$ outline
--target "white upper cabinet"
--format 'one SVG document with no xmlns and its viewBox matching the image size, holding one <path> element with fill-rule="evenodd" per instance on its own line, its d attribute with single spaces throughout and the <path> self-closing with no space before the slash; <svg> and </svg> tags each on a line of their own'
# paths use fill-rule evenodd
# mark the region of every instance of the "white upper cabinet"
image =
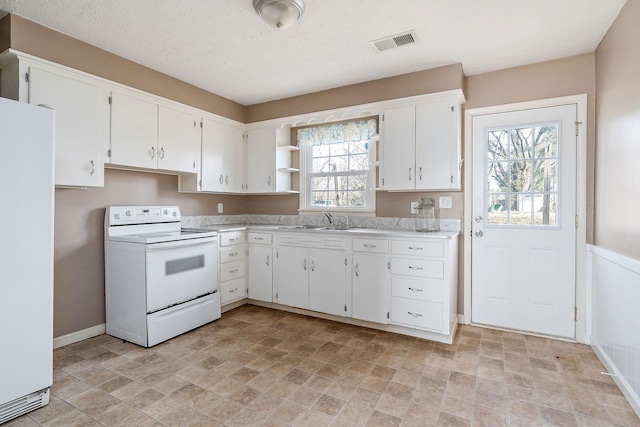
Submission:
<svg viewBox="0 0 640 427">
<path fill-rule="evenodd" d="M 138 97 L 113 91 L 111 103 L 111 163 L 115 165 L 153 169 L 157 169 L 158 161 L 158 105 Z"/>
<path fill-rule="evenodd" d="M 384 110 L 381 164 L 382 165 L 381 188 L 385 190 L 403 190 L 415 188 L 415 105 Z"/>
<path fill-rule="evenodd" d="M 388 109 L 383 112 L 383 127 L 380 189 L 392 191 L 460 190 L 460 102 L 455 94 L 424 103 Z"/>
<path fill-rule="evenodd" d="M 188 112 L 160 105 L 158 112 L 158 169 L 178 172 L 191 173 L 197 173 L 200 162 L 200 142 L 201 134 L 199 124 L 199 118 Z"/>
<path fill-rule="evenodd" d="M 134 168 L 155 169 L 172 172 L 197 174 L 200 161 L 200 129 L 198 125 L 199 119 L 189 111 L 157 104 L 154 100 L 140 96 L 113 91 L 111 98 L 111 165 L 126 166 Z"/>
<path fill-rule="evenodd" d="M 236 193 L 243 193 L 246 187 L 245 166 L 246 146 L 242 127 L 229 125 L 208 119 L 203 119 L 202 130 L 202 191 Z"/>
<path fill-rule="evenodd" d="M 290 145 L 291 137 L 291 128 L 286 126 L 281 128 L 270 127 L 266 128 L 252 129 L 248 131 L 247 178 L 248 184 L 247 193 L 286 193 L 291 192 L 291 152 L 299 149 Z"/>
<path fill-rule="evenodd" d="M 65 186 L 95 187 L 104 185 L 104 162 L 108 148 L 109 124 L 108 92 L 97 85 L 77 78 L 71 74 L 34 66 L 29 66 L 29 78 L 28 103 L 36 105 L 46 105 L 55 109 L 56 122 L 55 137 L 56 141 L 55 160 L 55 186 Z"/>
</svg>

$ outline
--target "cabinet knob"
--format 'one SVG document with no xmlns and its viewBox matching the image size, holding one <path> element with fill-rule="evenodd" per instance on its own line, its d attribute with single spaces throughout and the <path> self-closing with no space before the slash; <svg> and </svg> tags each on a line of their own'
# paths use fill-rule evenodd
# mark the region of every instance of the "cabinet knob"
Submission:
<svg viewBox="0 0 640 427">
<path fill-rule="evenodd" d="M 165 155 L 165 153 L 164 148 L 160 148 L 159 155 L 159 156 L 161 160 L 164 159 Z"/>
<path fill-rule="evenodd" d="M 91 169 L 89 173 L 92 177 L 94 175 L 95 171 L 95 164 L 93 160 L 91 160 L 90 163 Z"/>
<path fill-rule="evenodd" d="M 266 265 L 269 266 L 270 266 L 270 257 L 271 256 L 267 255 L 266 260 Z"/>
<path fill-rule="evenodd" d="M 156 150 L 155 147 L 151 147 L 151 158 L 154 159 L 155 159 L 156 154 Z"/>
<path fill-rule="evenodd" d="M 412 168 L 410 166 L 408 173 L 408 177 L 410 182 L 412 179 Z"/>
</svg>

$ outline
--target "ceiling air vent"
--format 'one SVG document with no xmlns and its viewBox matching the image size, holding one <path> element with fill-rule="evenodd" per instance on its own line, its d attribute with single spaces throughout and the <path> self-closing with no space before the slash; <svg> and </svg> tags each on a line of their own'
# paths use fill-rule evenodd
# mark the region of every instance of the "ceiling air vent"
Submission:
<svg viewBox="0 0 640 427">
<path fill-rule="evenodd" d="M 372 41 L 368 42 L 373 46 L 374 50 L 379 52 L 402 46 L 416 43 L 419 41 L 416 34 L 414 30 L 406 32 Z"/>
</svg>

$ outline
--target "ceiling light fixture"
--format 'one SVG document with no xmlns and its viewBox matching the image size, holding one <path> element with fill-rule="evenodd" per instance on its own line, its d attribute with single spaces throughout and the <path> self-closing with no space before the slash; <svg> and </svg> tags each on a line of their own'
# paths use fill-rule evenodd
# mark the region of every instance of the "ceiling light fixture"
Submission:
<svg viewBox="0 0 640 427">
<path fill-rule="evenodd" d="M 257 13 L 271 26 L 275 28 L 287 28 L 294 24 L 303 14 L 305 7 L 303 0 L 253 0 L 253 6 Z"/>
</svg>

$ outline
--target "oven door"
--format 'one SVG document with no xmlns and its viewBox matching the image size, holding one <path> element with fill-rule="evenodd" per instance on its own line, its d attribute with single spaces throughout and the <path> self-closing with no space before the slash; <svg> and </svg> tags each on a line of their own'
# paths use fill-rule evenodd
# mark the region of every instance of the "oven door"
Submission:
<svg viewBox="0 0 640 427">
<path fill-rule="evenodd" d="M 146 245 L 146 289 L 147 313 L 149 313 L 211 293 L 217 290 L 217 237 L 209 237 L 167 242 Z"/>
</svg>

